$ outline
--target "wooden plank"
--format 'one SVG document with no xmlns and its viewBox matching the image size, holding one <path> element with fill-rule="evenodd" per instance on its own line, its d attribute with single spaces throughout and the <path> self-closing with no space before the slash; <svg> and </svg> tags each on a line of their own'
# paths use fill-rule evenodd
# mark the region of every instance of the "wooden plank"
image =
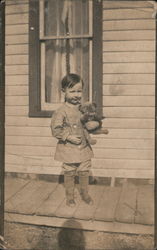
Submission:
<svg viewBox="0 0 157 250">
<path fill-rule="evenodd" d="M 94 148 L 94 152 L 95 158 L 99 158 L 114 159 L 125 159 L 148 160 L 152 160 L 154 159 L 154 155 L 153 150 L 144 149 L 140 150 L 134 149 L 110 149 Z M 45 146 L 44 147 L 40 146 L 34 146 L 16 145 L 12 146 L 10 145 L 6 145 L 6 153 L 14 154 L 23 156 L 27 155 L 32 156 L 36 155 L 37 156 L 54 156 L 55 151 L 55 147 L 51 147 Z"/>
<path fill-rule="evenodd" d="M 103 31 L 116 30 L 155 30 L 155 19 L 147 19 L 141 20 L 143 19 L 138 20 L 134 19 L 136 20 L 121 20 L 107 21 L 103 21 Z M 104 14 L 105 16 L 105 13 Z"/>
<path fill-rule="evenodd" d="M 154 107 L 155 105 L 155 97 L 151 96 L 121 96 L 121 88 L 114 88 L 114 85 L 112 89 L 112 87 L 110 87 L 110 89 L 112 92 L 113 96 L 104 96 L 103 99 L 103 105 L 109 107 L 144 107 Z M 111 86 L 113 85 L 109 85 Z"/>
<path fill-rule="evenodd" d="M 18 192 L 17 192 L 15 196 L 8 200 L 5 205 L 6 205 L 6 211 L 14 212 L 18 211 L 16 210 L 19 205 L 20 205 L 22 201 L 25 201 L 26 203 L 30 203 L 28 202 L 31 195 L 32 194 L 35 192 L 37 192 L 41 185 L 41 181 L 35 181 L 33 180 L 29 182 L 28 185 L 27 185 Z"/>
<path fill-rule="evenodd" d="M 28 86 L 6 86 L 6 96 L 28 96 Z"/>
<path fill-rule="evenodd" d="M 28 54 L 28 43 L 27 45 L 25 44 L 11 45 L 6 44 L 6 55 L 17 55 Z"/>
<path fill-rule="evenodd" d="M 28 114 L 28 106 L 11 106 L 13 107 L 9 106 L 6 106 L 6 115 L 15 116 L 26 116 L 27 118 Z"/>
<path fill-rule="evenodd" d="M 123 63 L 126 62 L 155 62 L 155 53 L 153 52 L 136 52 L 138 51 L 132 52 L 125 52 L 121 51 L 123 52 L 111 52 L 103 53 L 103 61 L 104 63 L 115 62 Z"/>
<path fill-rule="evenodd" d="M 120 129 L 154 129 L 155 125 L 154 121 L 154 117 L 153 119 L 135 118 L 109 118 L 107 117 L 103 122 L 103 127 L 104 127 L 110 130 L 111 129 L 115 128 Z M 104 113 L 104 114 L 106 118 L 106 113 Z"/>
<path fill-rule="evenodd" d="M 120 222 L 129 223 L 134 223 L 134 220 L 136 208 L 137 194 L 137 186 L 134 185 L 130 183 L 125 183 L 127 184 L 123 186 L 122 189 L 116 210 L 115 216 L 115 220 Z"/>
<path fill-rule="evenodd" d="M 24 214 L 35 214 L 37 208 L 42 204 L 43 204 L 44 200 L 48 199 L 49 196 L 53 191 L 56 187 L 57 185 L 56 183 L 52 183 L 41 181 L 38 180 L 38 181 L 31 180 L 29 184 L 26 186 L 7 202 L 6 205 L 7 211 L 19 213 Z"/>
<path fill-rule="evenodd" d="M 18 14 L 24 13 L 28 13 L 29 9 L 29 8 L 28 4 L 19 3 L 21 4 L 19 5 L 16 4 L 12 5 L 7 5 L 6 3 L 6 15 L 11 14 L 15 14 L 20 13 Z"/>
<path fill-rule="evenodd" d="M 9 5 L 17 5 L 17 7 L 20 3 L 20 5 L 23 4 L 28 4 L 29 2 L 29 0 L 7 0 L 6 3 L 7 7 Z"/>
<path fill-rule="evenodd" d="M 114 177 L 126 178 L 130 178 L 149 179 L 154 179 L 154 170 L 152 167 L 154 165 L 154 161 L 149 161 L 151 162 L 151 168 L 149 169 L 138 169 L 138 164 L 135 169 L 132 169 L 132 166 L 134 166 L 133 161 L 132 164 L 131 169 L 123 168 L 117 168 L 110 169 L 102 168 L 96 169 L 95 166 L 101 161 L 101 167 L 105 166 L 103 161 L 102 160 L 96 159 L 96 165 L 93 164 L 93 166 L 92 170 L 93 176 L 104 177 L 111 177 L 116 178 Z M 42 174 L 46 174 L 59 175 L 61 172 L 61 163 L 59 166 L 58 162 L 52 162 L 52 166 L 45 166 L 44 164 L 40 165 L 33 165 L 33 167 L 29 165 L 6 164 L 6 168 L 5 171 L 8 172 L 17 173 Z M 124 165 L 127 166 L 127 165 L 128 164 Z"/>
<path fill-rule="evenodd" d="M 143 234 L 144 235 L 148 234 L 149 235 L 153 235 L 154 231 L 154 227 L 152 226 L 139 225 L 114 222 L 114 223 L 111 222 L 93 221 L 77 220 L 77 227 L 74 227 L 82 230 L 82 228 L 85 230 L 101 232 L 111 232 L 118 233 L 116 232 L 122 233 L 135 234 L 139 235 Z M 49 217 L 41 216 L 24 215 L 18 214 L 12 214 L 10 217 L 10 213 L 5 213 L 5 219 L 6 221 L 19 223 L 28 224 L 39 226 L 56 227 L 64 228 L 63 227 L 66 223 L 66 228 L 73 228 L 73 223 L 71 223 L 71 219 L 68 223 L 66 218 Z"/>
<path fill-rule="evenodd" d="M 9 106 L 9 105 L 13 107 L 8 107 L 7 107 L 7 111 L 10 112 L 9 114 L 12 112 L 10 111 L 16 112 L 16 108 L 15 106 L 14 108 L 13 105 L 18 106 L 27 106 L 28 104 L 28 96 L 6 96 L 6 106 Z M 18 111 L 19 109 L 19 107 L 17 107 Z M 28 111 L 28 107 L 26 107 L 27 109 Z M 22 107 L 21 107 L 22 109 L 24 108 Z M 16 116 L 16 113 L 15 114 Z"/>
<path fill-rule="evenodd" d="M 6 61 L 6 65 L 16 65 L 19 64 L 17 65 L 21 64 L 19 65 L 26 64 L 27 66 L 28 62 L 28 55 L 8 55 L 8 57 L 7 55 L 5 59 Z"/>
<path fill-rule="evenodd" d="M 5 202 L 6 202 L 13 196 L 23 188 L 29 183 L 29 180 L 27 180 L 19 178 L 5 177 Z"/>
<path fill-rule="evenodd" d="M 98 140 L 103 139 L 154 139 L 154 129 L 122 129 L 110 128 L 109 132 L 106 136 L 106 134 L 100 135 L 94 135 L 93 137 Z M 36 137 L 34 136 L 45 137 L 51 137 L 51 140 L 57 140 L 53 137 L 52 136 L 51 131 L 49 127 L 37 127 L 19 126 L 7 126 L 6 129 L 6 135 L 8 136 L 12 135 L 25 136 L 31 136 Z"/>
<path fill-rule="evenodd" d="M 136 87 L 133 85 L 115 84 L 105 85 L 104 83 L 103 88 L 103 94 L 105 97 L 103 98 L 106 98 L 106 96 L 114 95 L 118 95 L 119 92 L 120 94 L 120 96 L 145 96 L 143 97 L 155 95 L 155 85 L 136 85 Z M 152 97 L 151 97 L 152 99 L 154 98 Z"/>
<path fill-rule="evenodd" d="M 27 44 L 28 42 L 28 35 L 24 35 L 21 34 L 17 35 L 6 35 L 6 41 L 5 39 L 6 44 L 12 44 L 10 45 L 17 44 Z"/>
<path fill-rule="evenodd" d="M 103 73 L 106 74 L 114 73 L 112 74 L 119 73 L 117 74 L 124 73 L 142 73 L 146 74 L 146 73 L 150 74 L 154 74 L 155 72 L 155 63 L 111 63 L 104 63 L 103 66 Z"/>
<path fill-rule="evenodd" d="M 14 85 L 16 86 L 25 85 L 27 86 L 28 84 L 28 75 L 26 74 L 27 75 L 22 75 L 6 76 L 6 84 L 7 86 Z"/>
<path fill-rule="evenodd" d="M 29 13 L 25 13 L 23 14 L 22 13 L 18 14 L 6 15 L 6 25 L 13 24 L 11 25 L 16 24 L 28 24 L 28 19 L 29 21 L 28 14 Z"/>
<path fill-rule="evenodd" d="M 113 148 L 140 149 L 154 149 L 154 140 L 152 139 L 135 139 L 131 138 L 131 140 L 129 139 L 106 139 L 108 138 L 103 139 L 97 138 L 97 144 L 92 147 L 95 148 Z M 19 145 L 38 146 L 56 146 L 56 140 L 53 140 L 52 137 L 48 137 L 26 136 L 10 136 L 6 135 L 6 145 Z"/>
<path fill-rule="evenodd" d="M 28 65 L 7 65 L 6 68 L 6 75 L 23 75 L 28 74 Z"/>
<path fill-rule="evenodd" d="M 99 148 L 93 148 L 95 158 L 99 158 L 114 159 L 127 159 L 146 160 L 153 160 L 154 158 L 154 150 L 143 149 L 139 150 L 135 149 L 116 149 L 118 148 L 112 149 L 107 148 L 109 149 L 103 148 L 105 149 Z M 14 150 L 16 151 L 15 148 Z M 7 147 L 9 147 L 8 145 Z"/>
<path fill-rule="evenodd" d="M 109 129 L 115 128 L 118 129 L 154 129 L 155 126 L 154 119 L 132 118 L 109 118 L 107 117 L 103 122 L 103 126 Z M 44 119 L 46 118 L 40 118 L 36 119 L 27 117 L 22 117 L 16 116 L 6 115 L 6 126 L 17 126 L 39 127 L 50 127 L 50 118 Z M 105 111 L 104 114 L 106 117 Z"/>
<path fill-rule="evenodd" d="M 137 209 L 135 219 L 135 223 L 140 224 L 150 225 L 154 225 L 154 186 L 152 185 L 148 186 L 147 185 L 143 186 L 139 186 L 137 196 Z"/>
<path fill-rule="evenodd" d="M 6 35 L 15 35 L 28 34 L 28 24 L 23 24 L 19 25 L 6 25 Z"/>
<path fill-rule="evenodd" d="M 121 31 L 103 31 L 103 40 L 106 41 L 127 41 L 144 40 L 155 40 L 155 30 L 132 30 L 134 31 L 127 30 L 123 30 Z"/>
<path fill-rule="evenodd" d="M 36 119 L 32 118 L 27 117 L 29 116 L 23 117 L 21 117 L 17 116 L 19 117 L 14 116 L 16 117 L 8 116 L 6 114 L 6 125 L 20 126 L 41 127 L 50 127 L 50 126 L 51 121 L 50 118 L 38 118 Z"/>
<path fill-rule="evenodd" d="M 143 7 L 152 8 L 152 4 L 147 1 L 131 1 L 133 2 L 128 1 L 124 0 L 126 1 L 108 1 L 106 0 L 102 3 L 104 3 L 103 6 L 106 9 L 110 9 L 125 8 L 139 8 Z"/>
<path fill-rule="evenodd" d="M 105 187 L 103 195 L 100 201 L 99 205 L 96 210 L 95 215 L 95 220 L 106 221 L 114 221 L 115 219 L 115 213 L 118 202 L 120 195 L 121 188 L 119 187 Z"/>
<path fill-rule="evenodd" d="M 110 9 L 106 9 L 104 15 L 104 20 L 121 20 L 126 19 L 124 20 L 131 19 L 144 19 L 142 18 L 148 19 L 152 19 L 152 12 L 153 12 L 151 8 L 150 9 L 146 8 L 142 8 L 142 10 L 138 9 L 112 9 L 114 10 Z"/>
<path fill-rule="evenodd" d="M 102 197 L 104 190 L 104 186 L 89 185 L 89 194 L 92 198 L 94 202 L 94 204 L 93 205 L 89 205 L 82 201 L 81 201 L 74 214 L 74 218 L 78 219 L 93 220 L 95 219 L 95 211 L 99 205 L 100 200 Z"/>
<path fill-rule="evenodd" d="M 155 51 L 155 42 L 153 41 L 122 41 L 124 42 L 118 41 L 114 41 L 110 42 L 104 41 L 103 44 L 103 51 L 109 52 L 107 51 L 113 52 L 113 51 L 117 52 L 124 51 L 128 52 L 128 51 L 132 52 L 136 51 L 140 52 L 141 51 L 147 52 L 145 51 Z"/>
<path fill-rule="evenodd" d="M 26 171 L 27 173 L 31 168 L 31 172 L 33 169 L 33 165 L 35 168 L 34 171 L 36 171 L 35 169 L 38 169 L 38 167 L 45 169 L 45 173 L 47 173 L 46 167 L 50 167 L 55 170 L 55 166 L 61 166 L 61 163 L 54 161 L 54 157 L 52 156 L 29 156 L 14 154 L 10 154 L 6 152 L 6 163 L 10 170 L 12 165 L 12 171 L 17 165 L 18 173 L 19 171 L 19 167 L 22 172 Z M 95 170 L 99 171 L 98 172 L 103 170 L 113 170 L 117 171 L 117 169 L 124 170 L 133 170 L 131 171 L 140 170 L 138 171 L 147 170 L 153 170 L 153 168 L 154 160 L 144 160 L 124 159 L 101 159 L 93 158 L 92 161 L 92 171 Z M 61 171 L 60 167 L 57 172 L 53 172 L 53 174 L 59 174 Z M 28 169 L 25 168 L 28 167 Z"/>
<path fill-rule="evenodd" d="M 37 216 L 38 215 L 55 216 L 55 214 L 57 210 L 57 209 L 63 201 L 63 200 L 65 197 L 65 192 L 64 188 L 62 184 L 58 184 L 54 192 L 52 192 L 52 194 L 48 197 L 50 198 L 46 200 L 43 205 L 38 208 L 36 212 Z M 56 198 L 57 196 L 57 200 Z"/>
<path fill-rule="evenodd" d="M 22 198 L 21 196 L 21 199 L 17 204 L 15 208 L 14 212 L 18 213 L 27 214 L 36 214 L 36 212 L 39 208 L 39 207 L 43 205 L 45 201 L 49 199 L 49 196 L 53 193 L 51 192 L 55 192 L 55 189 L 57 185 L 57 183 L 53 183 L 41 181 L 36 181 L 35 186 L 36 184 L 38 188 L 31 192 L 28 192 L 28 196 L 26 193 L 27 199 L 28 197 L 27 201 L 24 197 Z M 24 193 L 23 194 L 25 197 L 25 192 L 27 193 L 27 188 Z M 39 182 L 40 184 L 36 183 Z M 19 193 L 18 195 L 20 195 Z M 16 200 L 16 197 L 15 198 Z"/>
<path fill-rule="evenodd" d="M 155 84 L 155 74 L 123 74 L 104 74 L 103 77 L 103 83 L 106 84 L 130 84 L 134 85 L 141 84 L 139 85 L 149 84 L 147 85 Z"/>
<path fill-rule="evenodd" d="M 103 111 L 106 117 L 113 118 L 131 118 L 153 118 L 154 120 L 155 114 L 155 108 L 151 107 L 107 107 L 107 106 L 103 108 Z"/>
</svg>

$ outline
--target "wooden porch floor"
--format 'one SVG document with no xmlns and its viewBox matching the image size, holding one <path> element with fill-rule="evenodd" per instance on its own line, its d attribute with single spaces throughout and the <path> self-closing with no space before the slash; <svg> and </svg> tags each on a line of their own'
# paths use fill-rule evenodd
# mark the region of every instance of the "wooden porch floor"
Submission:
<svg viewBox="0 0 157 250">
<path fill-rule="evenodd" d="M 112 187 L 103 185 L 89 185 L 89 192 L 94 201 L 94 205 L 91 206 L 84 203 L 81 199 L 77 189 L 79 185 L 76 185 L 75 195 L 76 197 L 76 207 L 72 208 L 66 206 L 65 199 L 65 193 L 63 184 L 54 183 L 45 181 L 7 177 L 5 185 L 5 210 L 7 217 L 13 215 L 22 216 L 29 216 L 29 219 L 34 217 L 44 220 L 43 217 L 62 219 L 60 218 L 85 221 L 121 223 L 125 223 L 135 225 L 144 225 L 153 228 L 154 220 L 154 185 L 137 185 L 127 182 L 125 185 Z"/>
</svg>

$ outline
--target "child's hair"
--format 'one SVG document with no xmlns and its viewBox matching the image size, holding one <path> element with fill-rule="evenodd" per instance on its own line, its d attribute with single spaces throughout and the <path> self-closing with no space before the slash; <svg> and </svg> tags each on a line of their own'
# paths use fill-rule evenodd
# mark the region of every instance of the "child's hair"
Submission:
<svg viewBox="0 0 157 250">
<path fill-rule="evenodd" d="M 82 85 L 84 85 L 83 81 L 79 75 L 72 73 L 69 74 L 63 77 L 62 81 L 61 82 L 62 90 L 64 91 L 67 87 L 70 88 L 71 88 L 75 85 L 80 82 L 82 82 Z"/>
</svg>

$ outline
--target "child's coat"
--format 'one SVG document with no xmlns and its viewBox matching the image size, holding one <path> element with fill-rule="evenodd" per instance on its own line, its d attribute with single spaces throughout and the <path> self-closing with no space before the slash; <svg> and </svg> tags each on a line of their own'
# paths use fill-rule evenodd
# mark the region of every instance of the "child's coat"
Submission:
<svg viewBox="0 0 157 250">
<path fill-rule="evenodd" d="M 88 132 L 83 126 L 80 120 L 81 114 L 77 106 L 68 105 L 68 103 L 64 103 L 59 109 L 55 111 L 52 117 L 51 124 L 52 133 L 58 140 L 54 159 L 65 163 L 77 163 L 86 161 L 92 158 L 93 156 L 93 152 L 88 140 L 89 140 L 89 136 Z M 80 136 L 82 140 L 81 144 L 77 145 L 70 142 L 66 140 L 69 134 L 70 135 Z"/>
</svg>

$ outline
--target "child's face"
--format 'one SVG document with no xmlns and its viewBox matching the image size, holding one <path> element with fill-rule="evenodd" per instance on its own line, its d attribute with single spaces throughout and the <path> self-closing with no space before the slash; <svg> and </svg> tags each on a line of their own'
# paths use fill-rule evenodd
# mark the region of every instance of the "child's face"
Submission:
<svg viewBox="0 0 157 250">
<path fill-rule="evenodd" d="M 68 86 L 65 90 L 65 98 L 66 102 L 70 103 L 74 105 L 80 104 L 81 102 L 82 95 L 82 91 L 83 85 L 82 87 L 82 82 L 78 82 L 78 83 L 73 86 L 74 87 L 68 88 Z"/>
</svg>

